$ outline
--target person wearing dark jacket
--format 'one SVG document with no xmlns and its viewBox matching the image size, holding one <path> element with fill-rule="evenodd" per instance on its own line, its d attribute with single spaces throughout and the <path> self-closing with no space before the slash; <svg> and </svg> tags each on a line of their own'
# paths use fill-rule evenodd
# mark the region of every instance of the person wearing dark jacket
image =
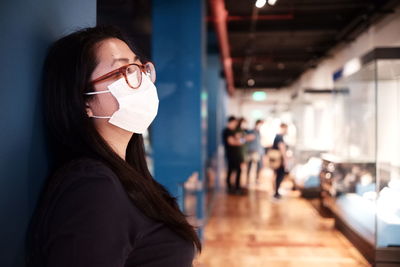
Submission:
<svg viewBox="0 0 400 267">
<path fill-rule="evenodd" d="M 47 181 L 31 224 L 28 241 L 27 267 L 166 267 L 190 267 L 196 252 L 201 250 L 201 243 L 193 227 L 189 224 L 179 208 L 174 197 L 152 177 L 147 167 L 142 135 L 157 114 L 158 100 L 155 83 L 155 69 L 152 63 L 141 60 L 118 30 L 108 27 L 94 27 L 80 30 L 61 38 L 50 47 L 44 67 L 44 107 L 54 161 L 54 171 Z"/>
<path fill-rule="evenodd" d="M 235 193 L 239 194 L 242 193 L 241 186 L 240 187 L 241 166 L 243 159 L 242 146 L 244 142 L 241 138 L 240 134 L 237 130 L 238 123 L 237 119 L 233 116 L 228 118 L 227 127 L 223 131 L 222 135 L 223 141 L 225 148 L 225 155 L 227 160 L 228 166 L 226 181 L 228 193 Z M 232 186 L 231 181 L 231 177 L 234 172 L 235 174 L 235 184 L 236 185 Z"/>
</svg>

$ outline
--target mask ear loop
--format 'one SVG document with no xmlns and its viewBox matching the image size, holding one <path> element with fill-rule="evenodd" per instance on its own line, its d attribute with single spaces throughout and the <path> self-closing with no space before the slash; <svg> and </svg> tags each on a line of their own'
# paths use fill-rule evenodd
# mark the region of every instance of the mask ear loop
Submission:
<svg viewBox="0 0 400 267">
<path fill-rule="evenodd" d="M 90 92 L 84 94 L 86 95 L 94 95 L 108 93 L 111 91 L 109 90 L 103 90 L 105 91 Z M 90 118 L 105 119 L 109 119 L 112 117 L 110 116 L 98 116 L 92 115 L 94 116 L 90 116 Z"/>
<path fill-rule="evenodd" d="M 109 119 L 112 117 L 110 116 L 91 116 L 90 118 L 105 119 Z"/>
<path fill-rule="evenodd" d="M 109 90 L 103 90 L 105 91 L 90 92 L 84 94 L 86 95 L 94 95 L 108 93 L 111 91 Z"/>
</svg>

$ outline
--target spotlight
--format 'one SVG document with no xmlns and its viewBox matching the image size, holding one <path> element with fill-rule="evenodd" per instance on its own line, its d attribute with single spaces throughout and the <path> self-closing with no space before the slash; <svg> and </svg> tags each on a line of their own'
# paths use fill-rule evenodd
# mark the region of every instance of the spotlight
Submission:
<svg viewBox="0 0 400 267">
<path fill-rule="evenodd" d="M 281 62 L 280 61 L 277 65 L 277 68 L 280 70 L 284 70 L 285 68 L 285 64 Z"/>
<path fill-rule="evenodd" d="M 261 8 L 265 6 L 266 2 L 266 0 L 257 0 L 255 4 L 255 5 L 257 8 Z"/>
<path fill-rule="evenodd" d="M 253 86 L 255 85 L 255 80 L 253 79 L 249 79 L 247 82 L 248 86 L 252 87 Z"/>
<path fill-rule="evenodd" d="M 256 66 L 255 64 L 255 68 L 257 71 L 261 71 L 265 69 L 264 68 L 263 64 L 257 64 Z"/>
<path fill-rule="evenodd" d="M 268 0 L 268 4 L 272 6 L 276 4 L 277 0 Z"/>
</svg>

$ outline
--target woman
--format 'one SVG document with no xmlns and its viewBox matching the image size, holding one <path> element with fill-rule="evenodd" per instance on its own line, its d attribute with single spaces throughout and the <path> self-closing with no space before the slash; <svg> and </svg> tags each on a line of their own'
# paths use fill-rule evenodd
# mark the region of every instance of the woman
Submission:
<svg viewBox="0 0 400 267">
<path fill-rule="evenodd" d="M 55 154 L 57 170 L 48 181 L 32 224 L 28 266 L 68 267 L 169 266 L 191 266 L 195 251 L 201 251 L 201 245 L 196 233 L 179 209 L 175 199 L 158 183 L 153 179 L 147 167 L 141 133 L 145 131 L 156 115 L 158 106 L 154 66 L 150 63 L 143 64 L 117 29 L 106 27 L 96 27 L 81 30 L 60 39 L 50 48 L 44 70 L 45 113 Z"/>
</svg>

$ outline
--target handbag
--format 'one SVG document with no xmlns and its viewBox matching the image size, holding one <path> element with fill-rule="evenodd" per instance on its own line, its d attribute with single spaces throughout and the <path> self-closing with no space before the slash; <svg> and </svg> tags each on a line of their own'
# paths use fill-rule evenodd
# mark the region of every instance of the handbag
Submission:
<svg viewBox="0 0 400 267">
<path fill-rule="evenodd" d="M 280 151 L 276 149 L 269 149 L 267 154 L 269 163 L 269 167 L 274 170 L 275 170 L 279 169 L 282 165 L 282 155 Z"/>
</svg>

